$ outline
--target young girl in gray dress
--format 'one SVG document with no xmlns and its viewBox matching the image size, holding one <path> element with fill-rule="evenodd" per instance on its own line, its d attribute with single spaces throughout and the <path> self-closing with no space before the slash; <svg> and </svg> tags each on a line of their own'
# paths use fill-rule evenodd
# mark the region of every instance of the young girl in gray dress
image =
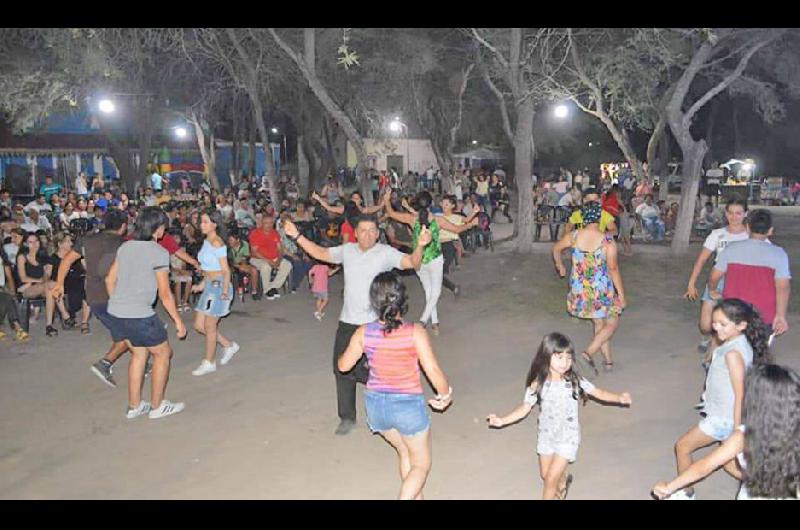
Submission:
<svg viewBox="0 0 800 530">
<path fill-rule="evenodd" d="M 592 383 L 578 375 L 573 368 L 575 358 L 573 344 L 567 336 L 556 332 L 545 336 L 531 365 L 526 382 L 526 390 L 523 403 L 508 415 L 501 417 L 491 414 L 486 418 L 490 427 L 500 428 L 525 418 L 538 401 L 540 408 L 537 450 L 539 457 L 540 475 L 544 482 L 543 500 L 565 499 L 573 476 L 566 473 L 568 464 L 575 461 L 580 442 L 580 427 L 578 419 L 578 402 L 581 398 L 585 402 L 587 394 L 600 401 L 631 406 L 631 395 L 626 392 L 617 394 L 595 387 Z"/>
</svg>

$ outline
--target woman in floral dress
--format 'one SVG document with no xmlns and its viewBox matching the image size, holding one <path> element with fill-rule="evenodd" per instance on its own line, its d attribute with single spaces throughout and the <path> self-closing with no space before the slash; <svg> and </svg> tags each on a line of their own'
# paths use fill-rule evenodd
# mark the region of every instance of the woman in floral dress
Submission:
<svg viewBox="0 0 800 530">
<path fill-rule="evenodd" d="M 586 362 L 597 375 L 598 371 L 592 358 L 598 351 L 602 352 L 604 359 L 604 369 L 610 372 L 613 368 L 610 349 L 610 341 L 619 324 L 619 317 L 626 305 L 624 289 L 618 266 L 616 245 L 612 238 L 598 228 L 603 207 L 597 202 L 589 202 L 581 208 L 585 227 L 566 234 L 553 248 L 553 257 L 557 271 L 562 278 L 566 276 L 566 271 L 561 258 L 562 251 L 571 248 L 572 260 L 572 270 L 570 278 L 570 288 L 567 298 L 567 310 L 572 316 L 583 319 L 591 319 L 594 325 L 594 338 L 578 359 Z"/>
</svg>

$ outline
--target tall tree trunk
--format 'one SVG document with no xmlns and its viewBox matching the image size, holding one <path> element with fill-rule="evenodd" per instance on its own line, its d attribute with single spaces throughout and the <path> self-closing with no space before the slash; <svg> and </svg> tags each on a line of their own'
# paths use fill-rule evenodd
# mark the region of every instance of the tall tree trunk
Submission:
<svg viewBox="0 0 800 530">
<path fill-rule="evenodd" d="M 666 141 L 666 118 L 662 115 L 650 136 L 647 147 L 647 152 L 646 156 L 648 167 L 647 175 L 648 181 L 652 184 L 656 175 L 661 176 L 659 172 L 660 170 L 658 158 L 658 150 L 662 141 Z"/>
<path fill-rule="evenodd" d="M 241 143 L 242 115 L 240 112 L 240 100 L 238 92 L 234 95 L 232 107 L 232 149 L 231 153 L 232 157 L 231 164 L 231 187 L 236 185 L 240 174 L 242 141 Z"/>
<path fill-rule="evenodd" d="M 533 146 L 532 137 L 534 113 L 534 103 L 528 98 L 519 103 L 516 108 L 517 121 L 514 139 L 515 163 L 515 171 L 517 186 L 518 209 L 515 227 L 517 234 L 517 241 L 516 250 L 521 253 L 529 253 L 533 247 L 534 232 L 533 215 L 533 196 L 530 181 L 533 165 Z"/>
<path fill-rule="evenodd" d="M 191 108 L 188 114 L 190 120 L 194 127 L 195 134 L 197 141 L 205 167 L 205 173 L 212 186 L 216 189 L 220 189 L 220 184 L 216 174 L 216 160 L 214 140 L 213 126 L 209 126 L 209 143 L 207 146 L 205 132 L 203 128 L 202 118 L 195 113 Z"/>
<path fill-rule="evenodd" d="M 690 144 L 681 144 L 683 155 L 682 185 L 678 219 L 671 247 L 673 254 L 680 255 L 685 254 L 688 250 L 695 213 L 695 203 L 698 191 L 703 159 L 707 148 L 704 140 L 694 141 L 689 136 Z"/>
<path fill-rule="evenodd" d="M 366 148 L 363 139 L 350 118 L 344 111 L 330 96 L 328 92 L 316 75 L 315 70 L 311 70 L 305 60 L 299 55 L 285 42 L 278 35 L 273 28 L 268 28 L 272 36 L 280 47 L 294 62 L 301 72 L 312 91 L 324 108 L 344 132 L 355 151 L 358 165 L 357 178 L 362 195 L 367 205 L 372 205 L 372 196 L 368 173 Z M 313 32 L 309 31 L 305 33 L 305 39 L 313 38 Z"/>
<path fill-rule="evenodd" d="M 705 138 L 708 149 L 704 159 L 704 165 L 709 168 L 713 162 L 713 145 L 712 140 L 715 123 L 719 108 L 719 98 L 714 98 L 711 102 L 711 106 L 708 125 Z"/>
<path fill-rule="evenodd" d="M 732 110 L 731 109 L 732 119 L 732 123 L 734 146 L 733 158 L 739 157 L 741 152 L 740 150 L 741 144 L 740 140 L 741 140 L 737 107 L 735 98 L 731 98 Z"/>
<path fill-rule="evenodd" d="M 251 125 L 249 139 L 249 150 L 248 167 L 247 171 L 250 178 L 257 177 L 256 163 L 257 143 L 257 133 L 254 120 L 250 120 Z"/>
<path fill-rule="evenodd" d="M 231 28 L 225 28 L 227 33 L 241 59 L 247 73 L 246 91 L 252 104 L 256 127 L 259 133 L 265 153 L 266 173 L 270 195 L 273 206 L 277 211 L 280 204 L 272 152 L 264 120 L 264 112 L 260 97 L 258 73 L 249 55 L 240 42 L 235 30 Z"/>
</svg>

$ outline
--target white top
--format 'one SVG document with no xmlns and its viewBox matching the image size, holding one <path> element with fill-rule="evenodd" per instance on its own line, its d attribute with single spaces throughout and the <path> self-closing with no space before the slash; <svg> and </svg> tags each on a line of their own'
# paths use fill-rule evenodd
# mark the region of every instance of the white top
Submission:
<svg viewBox="0 0 800 530">
<path fill-rule="evenodd" d="M 573 198 L 571 194 L 570 193 L 566 193 L 559 199 L 558 204 L 558 206 L 565 207 L 572 206 L 573 204 Z"/>
<path fill-rule="evenodd" d="M 33 200 L 24 207 L 24 211 L 28 212 L 31 208 L 41 212 L 43 210 L 52 211 L 51 205 L 47 203 L 43 204 L 39 204 L 36 200 Z"/>
<path fill-rule="evenodd" d="M 643 218 L 659 217 L 659 209 L 654 205 L 648 205 L 645 203 L 641 203 L 636 209 L 636 214 Z"/>
<path fill-rule="evenodd" d="M 706 239 L 703 246 L 711 252 L 716 252 L 715 259 L 715 263 L 719 258 L 720 253 L 731 243 L 737 241 L 741 241 L 749 239 L 749 235 L 746 230 L 738 234 L 733 234 L 728 231 L 727 227 L 723 228 L 712 230 Z"/>
<path fill-rule="evenodd" d="M 371 283 L 378 274 L 400 267 L 405 254 L 388 245 L 378 243 L 363 253 L 356 242 L 328 248 L 333 263 L 343 265 L 344 277 L 344 301 L 339 321 L 354 325 L 362 325 L 376 320 L 379 315 L 371 308 L 369 293 Z"/>
</svg>

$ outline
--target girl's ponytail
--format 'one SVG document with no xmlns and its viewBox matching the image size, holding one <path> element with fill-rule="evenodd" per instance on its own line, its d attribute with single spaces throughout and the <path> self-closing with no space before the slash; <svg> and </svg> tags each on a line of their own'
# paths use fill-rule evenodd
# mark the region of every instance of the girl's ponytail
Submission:
<svg viewBox="0 0 800 530">
<path fill-rule="evenodd" d="M 396 273 L 390 271 L 379 274 L 373 281 L 370 287 L 370 301 L 373 308 L 378 314 L 380 319 L 384 324 L 384 333 L 388 334 L 401 326 L 402 322 L 402 318 L 408 310 L 408 304 L 405 286 Z"/>
<path fill-rule="evenodd" d="M 769 347 L 769 342 L 770 330 L 763 320 L 758 310 L 754 307 L 750 305 L 751 315 L 747 328 L 743 331 L 750 344 L 754 353 L 753 364 L 767 364 L 772 362 L 772 356 Z"/>
</svg>

